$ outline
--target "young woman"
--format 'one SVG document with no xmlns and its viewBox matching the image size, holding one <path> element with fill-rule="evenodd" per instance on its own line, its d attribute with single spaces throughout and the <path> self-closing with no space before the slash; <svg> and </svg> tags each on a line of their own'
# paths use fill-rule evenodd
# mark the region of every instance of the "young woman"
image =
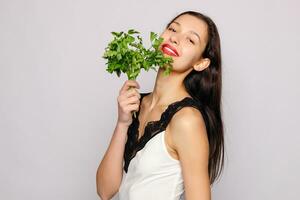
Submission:
<svg viewBox="0 0 300 200">
<path fill-rule="evenodd" d="M 164 40 L 160 47 L 161 51 L 167 56 L 173 56 L 172 73 L 166 77 L 163 73 L 163 66 L 158 71 L 154 88 L 151 93 L 139 93 L 139 84 L 135 81 L 126 81 L 120 90 L 118 98 L 118 121 L 111 142 L 97 171 L 97 191 L 102 200 L 108 200 L 119 191 L 119 200 L 175 200 L 184 198 L 188 200 L 211 200 L 211 192 L 210 187 L 219 176 L 223 168 L 224 158 L 223 125 L 221 114 L 221 64 L 220 41 L 216 25 L 209 17 L 197 12 L 187 11 L 176 16 L 167 26 L 161 36 Z M 132 117 L 131 111 L 137 111 L 136 119 Z"/>
</svg>

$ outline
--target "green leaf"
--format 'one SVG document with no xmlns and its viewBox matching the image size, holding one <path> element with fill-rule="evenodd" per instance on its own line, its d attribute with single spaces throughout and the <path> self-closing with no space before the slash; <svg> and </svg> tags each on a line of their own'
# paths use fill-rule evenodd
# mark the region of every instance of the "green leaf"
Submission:
<svg viewBox="0 0 300 200">
<path fill-rule="evenodd" d="M 117 57 L 118 60 L 121 60 L 122 59 L 122 55 L 120 54 L 118 54 Z"/>
<path fill-rule="evenodd" d="M 111 32 L 114 36 L 119 37 L 124 33 L 122 32 Z"/>
<path fill-rule="evenodd" d="M 156 39 L 157 36 L 158 35 L 153 32 L 151 32 L 150 35 L 150 40 L 151 42 Z"/>
<path fill-rule="evenodd" d="M 138 34 L 141 33 L 133 29 L 129 29 L 131 30 L 128 30 L 128 34 Z"/>
</svg>

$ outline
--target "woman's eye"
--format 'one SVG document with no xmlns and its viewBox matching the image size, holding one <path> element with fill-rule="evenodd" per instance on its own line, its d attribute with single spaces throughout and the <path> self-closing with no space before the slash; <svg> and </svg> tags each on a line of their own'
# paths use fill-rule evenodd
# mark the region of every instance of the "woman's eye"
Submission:
<svg viewBox="0 0 300 200">
<path fill-rule="evenodd" d="M 176 30 L 170 27 L 169 30 L 172 30 L 170 31 L 176 32 Z"/>
<path fill-rule="evenodd" d="M 194 43 L 194 41 L 190 39 L 189 40 L 193 45 Z"/>
</svg>

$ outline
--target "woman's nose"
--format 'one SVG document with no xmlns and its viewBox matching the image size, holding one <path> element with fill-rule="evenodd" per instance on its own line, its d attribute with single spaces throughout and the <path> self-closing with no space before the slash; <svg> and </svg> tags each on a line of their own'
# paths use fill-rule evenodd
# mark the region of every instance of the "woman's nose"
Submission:
<svg viewBox="0 0 300 200">
<path fill-rule="evenodd" d="M 179 43 L 179 38 L 178 37 L 180 36 L 173 34 L 170 38 L 170 40 L 171 42 L 176 44 L 177 46 Z"/>
</svg>

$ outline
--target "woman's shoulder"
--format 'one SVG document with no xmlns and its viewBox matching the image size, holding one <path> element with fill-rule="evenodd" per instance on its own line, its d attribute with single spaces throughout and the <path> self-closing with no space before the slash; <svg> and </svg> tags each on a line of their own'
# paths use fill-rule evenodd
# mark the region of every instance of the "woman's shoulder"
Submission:
<svg viewBox="0 0 300 200">
<path fill-rule="evenodd" d="M 208 140 L 206 127 L 204 119 L 200 111 L 196 108 L 192 106 L 188 106 L 182 108 L 174 114 L 168 126 L 168 131 L 170 134 L 171 139 L 172 143 L 171 145 L 176 152 L 179 148 L 183 149 L 185 145 L 186 146 L 190 146 L 193 142 L 194 141 L 201 141 L 203 145 L 204 144 L 208 144 Z"/>
<path fill-rule="evenodd" d="M 182 127 L 188 126 L 192 126 L 190 125 L 196 126 L 205 122 L 204 121 L 202 114 L 199 110 L 200 109 L 193 104 L 189 106 L 184 106 L 177 111 L 172 118 L 170 122 L 170 125 L 177 126 L 184 126 Z"/>
<path fill-rule="evenodd" d="M 201 112 L 201 109 L 199 109 L 199 106 L 195 100 L 191 98 L 185 98 L 186 102 L 187 103 L 183 103 L 183 104 L 179 110 L 178 107 L 176 112 L 172 117 L 169 124 L 169 129 L 172 133 L 172 135 L 181 134 L 185 134 L 189 131 L 192 135 L 195 132 L 206 132 L 206 130 L 205 121 Z"/>
</svg>

